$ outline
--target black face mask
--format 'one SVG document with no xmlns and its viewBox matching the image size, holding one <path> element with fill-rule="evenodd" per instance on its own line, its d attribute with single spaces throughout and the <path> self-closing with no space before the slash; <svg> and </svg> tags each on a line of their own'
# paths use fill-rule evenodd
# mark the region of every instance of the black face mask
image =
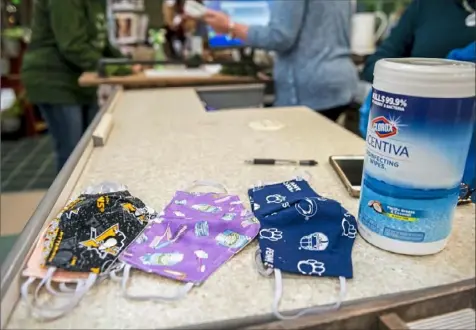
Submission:
<svg viewBox="0 0 476 330">
<path fill-rule="evenodd" d="M 120 264 L 115 262 L 120 254 L 136 237 L 143 229 L 149 221 L 157 216 L 156 212 L 147 206 L 138 198 L 131 196 L 126 187 L 116 183 L 104 182 L 97 186 L 88 187 L 85 192 L 66 206 L 57 217 L 58 224 L 51 238 L 53 245 L 45 261 L 45 265 L 48 269 L 35 290 L 32 302 L 29 298 L 28 289 L 35 278 L 31 277 L 21 286 L 21 293 L 34 316 L 47 320 L 55 319 L 71 311 L 80 301 L 84 295 L 97 281 L 99 275 L 114 271 Z M 56 291 L 51 285 L 55 272 L 59 270 L 90 274 L 87 278 L 79 277 L 74 288 L 59 285 L 60 292 Z M 41 287 L 46 287 L 47 291 L 56 296 L 63 296 L 62 304 L 58 306 L 44 306 L 38 300 Z"/>
<path fill-rule="evenodd" d="M 102 194 L 82 194 L 64 210 L 59 220 L 58 232 L 52 249 L 46 260 L 46 266 L 53 267 L 69 271 L 84 272 L 91 272 L 97 274 L 107 271 L 113 264 L 119 255 L 136 237 L 143 229 L 150 219 L 156 216 L 155 212 L 149 208 L 139 199 L 130 195 L 129 191 L 122 191 Z"/>
</svg>

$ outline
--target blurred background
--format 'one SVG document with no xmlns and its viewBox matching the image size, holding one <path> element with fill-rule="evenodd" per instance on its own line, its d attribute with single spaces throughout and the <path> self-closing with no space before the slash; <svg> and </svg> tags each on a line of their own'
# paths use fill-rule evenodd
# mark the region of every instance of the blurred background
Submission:
<svg viewBox="0 0 476 330">
<path fill-rule="evenodd" d="M 53 144 L 46 125 L 37 108 L 26 99 L 20 76 L 22 59 L 30 39 L 30 30 L 34 0 L 2 0 L 1 5 L 1 193 L 1 226 L 0 234 L 4 238 L 0 243 L 7 245 L 22 228 L 55 178 L 56 172 Z M 142 60 L 169 59 L 189 61 L 198 55 L 202 61 L 212 61 L 218 59 L 232 59 L 244 65 L 231 67 L 221 66 L 221 72 L 230 75 L 259 77 L 266 85 L 261 104 L 271 106 L 273 99 L 272 66 L 273 54 L 257 50 L 250 59 L 240 48 L 240 42 L 217 35 L 205 26 L 198 24 L 181 24 L 177 19 L 177 1 L 147 0 L 107 0 L 107 26 L 110 42 L 119 48 L 125 57 Z M 386 38 L 410 0 L 359 0 L 354 3 L 356 12 L 352 20 L 352 55 L 356 66 L 361 67 L 366 57 L 374 52 L 377 45 Z M 266 1 L 256 1 L 252 7 L 242 6 L 236 1 L 205 1 L 208 6 L 226 11 L 232 16 L 265 23 L 267 16 Z M 357 132 L 359 100 L 357 98 L 355 106 L 350 108 L 338 122 L 353 132 Z M 168 34 L 165 42 L 161 41 L 162 50 L 158 54 L 156 41 L 159 29 L 166 29 Z M 100 102 L 106 100 L 111 86 L 101 86 L 98 91 Z M 168 28 L 173 25 L 182 25 L 182 36 L 170 35 Z M 211 108 L 224 105 L 210 104 Z"/>
</svg>

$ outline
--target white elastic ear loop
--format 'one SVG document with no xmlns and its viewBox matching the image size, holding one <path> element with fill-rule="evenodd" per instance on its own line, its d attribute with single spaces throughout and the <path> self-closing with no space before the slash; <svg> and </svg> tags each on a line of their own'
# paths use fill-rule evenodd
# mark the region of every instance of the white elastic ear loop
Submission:
<svg viewBox="0 0 476 330">
<path fill-rule="evenodd" d="M 200 186 L 209 186 L 214 187 L 223 191 L 223 193 L 227 194 L 228 192 L 228 190 L 226 186 L 220 183 L 214 181 L 208 180 L 196 180 L 198 181 L 194 181 L 191 186 L 184 190 L 189 192 L 193 189 Z"/>
<path fill-rule="evenodd" d="M 282 281 L 282 275 L 279 269 L 274 269 L 275 279 L 275 290 L 273 303 L 272 307 L 273 313 L 278 319 L 285 320 L 289 320 L 296 319 L 304 315 L 309 314 L 316 314 L 320 313 L 327 312 L 339 309 L 345 297 L 346 293 L 346 281 L 344 277 L 339 277 L 340 285 L 340 291 L 338 299 L 335 304 L 328 306 L 320 306 L 304 309 L 297 313 L 293 315 L 284 315 L 279 312 L 279 304 L 282 297 L 283 286 Z"/>
<path fill-rule="evenodd" d="M 52 278 L 51 278 L 45 283 L 45 287 L 47 291 L 51 294 L 55 296 L 61 296 L 68 295 L 76 291 L 78 285 L 80 285 L 84 284 L 82 280 L 77 280 L 76 283 L 76 287 L 72 288 L 68 287 L 65 283 L 60 283 L 59 286 L 59 290 L 61 291 L 58 291 L 52 287 L 52 283 L 51 282 Z"/>
<path fill-rule="evenodd" d="M 77 306 L 82 298 L 89 290 L 93 286 L 97 279 L 97 274 L 90 274 L 87 280 L 79 282 L 74 292 L 68 295 L 66 293 L 63 297 L 68 300 L 66 303 L 58 307 L 52 307 L 46 308 L 40 307 L 36 304 L 34 299 L 33 311 L 41 318 L 45 320 L 53 320 L 59 318 L 68 313 Z"/>
<path fill-rule="evenodd" d="M 116 273 L 123 271 L 124 271 L 125 266 L 123 263 L 122 266 L 118 269 L 111 270 L 109 274 L 112 280 L 118 282 L 122 281 L 124 275 L 122 276 L 120 276 Z"/>
<path fill-rule="evenodd" d="M 128 299 L 141 301 L 148 300 L 155 300 L 163 302 L 170 302 L 178 300 L 184 298 L 191 289 L 193 288 L 194 284 L 190 282 L 186 284 L 178 290 L 176 294 L 172 296 L 146 295 L 132 295 L 127 292 L 127 284 L 130 277 L 130 272 L 131 266 L 127 264 L 124 268 L 124 272 L 121 283 L 121 287 L 123 295 Z"/>
<path fill-rule="evenodd" d="M 285 320 L 289 320 L 296 319 L 306 314 L 327 312 L 329 311 L 336 310 L 340 307 L 342 303 L 345 298 L 346 292 L 346 281 L 345 277 L 339 277 L 340 287 L 340 291 L 338 299 L 336 303 L 332 305 L 328 306 L 322 306 L 314 307 L 302 310 L 294 315 L 284 315 L 279 312 L 279 305 L 282 297 L 283 289 L 282 278 L 282 274 L 280 269 L 272 268 L 265 268 L 262 262 L 261 257 L 261 253 L 260 249 L 257 249 L 254 256 L 255 264 L 259 273 L 264 276 L 270 276 L 274 271 L 275 277 L 275 284 L 274 297 L 272 307 L 273 313 L 278 319 Z"/>
<path fill-rule="evenodd" d="M 59 288 L 62 293 L 67 292 L 72 292 L 76 291 L 77 287 L 74 288 L 70 288 L 66 283 L 62 282 L 60 283 L 59 284 Z M 81 280 L 79 280 L 76 282 L 78 286 L 80 283 L 83 284 Z"/>
<path fill-rule="evenodd" d="M 107 275 L 114 281 L 116 282 L 120 282 L 122 280 L 122 276 L 118 275 L 118 272 L 122 272 L 124 270 L 125 264 L 126 263 L 120 262 L 119 262 L 111 268 L 113 269 L 109 271 Z"/>
<path fill-rule="evenodd" d="M 56 267 L 50 267 L 47 272 L 46 276 L 42 279 L 35 290 L 33 297 L 33 301 L 28 300 L 28 288 L 35 279 L 30 277 L 21 287 L 21 293 L 28 307 L 40 318 L 46 320 L 54 320 L 66 314 L 76 306 L 84 295 L 94 284 L 97 278 L 97 274 L 90 274 L 86 281 L 78 281 L 75 291 L 68 294 L 64 292 L 61 296 L 68 299 L 67 303 L 57 307 L 47 307 L 47 308 L 40 306 L 37 302 L 39 295 L 40 289 L 49 281 L 56 270 Z"/>
<path fill-rule="evenodd" d="M 52 287 L 52 283 L 53 276 L 51 275 L 45 283 L 45 287 L 47 291 L 51 294 L 55 296 L 62 296 L 67 295 L 73 293 L 77 290 L 78 286 L 79 285 L 83 285 L 85 284 L 83 280 L 77 280 L 75 281 L 76 285 L 76 287 L 72 288 L 68 287 L 65 282 L 64 284 L 63 282 L 59 283 L 59 287 L 60 291 L 59 292 L 55 289 Z"/>
<path fill-rule="evenodd" d="M 27 305 L 30 305 L 28 294 L 29 288 L 32 283 L 37 279 L 33 277 L 29 277 L 22 285 L 20 289 L 21 296 Z"/>
</svg>

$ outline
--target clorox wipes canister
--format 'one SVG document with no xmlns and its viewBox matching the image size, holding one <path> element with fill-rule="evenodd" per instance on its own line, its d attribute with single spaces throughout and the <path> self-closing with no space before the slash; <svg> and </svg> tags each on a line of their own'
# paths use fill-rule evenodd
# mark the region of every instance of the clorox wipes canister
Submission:
<svg viewBox="0 0 476 330">
<path fill-rule="evenodd" d="M 452 220 L 458 199 L 461 181 L 469 148 L 476 116 L 475 89 L 475 63 L 439 59 L 405 58 L 379 60 L 375 65 L 372 99 L 366 142 L 366 150 L 358 220 L 360 233 L 363 238 L 377 247 L 397 253 L 412 255 L 425 255 L 439 252 L 444 248 L 451 232 Z"/>
</svg>

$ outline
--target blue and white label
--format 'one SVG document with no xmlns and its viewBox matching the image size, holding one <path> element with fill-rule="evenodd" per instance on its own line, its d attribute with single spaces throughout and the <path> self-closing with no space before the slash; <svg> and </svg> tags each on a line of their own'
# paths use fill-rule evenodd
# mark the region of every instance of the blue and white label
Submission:
<svg viewBox="0 0 476 330">
<path fill-rule="evenodd" d="M 400 241 L 413 242 L 434 242 L 447 238 L 451 231 L 451 224 L 459 193 L 459 189 L 476 117 L 475 98 L 428 98 L 399 95 L 380 91 L 373 89 L 372 99 L 366 143 L 367 147 L 365 161 L 359 213 L 359 222 L 369 230 L 379 235 Z"/>
</svg>

